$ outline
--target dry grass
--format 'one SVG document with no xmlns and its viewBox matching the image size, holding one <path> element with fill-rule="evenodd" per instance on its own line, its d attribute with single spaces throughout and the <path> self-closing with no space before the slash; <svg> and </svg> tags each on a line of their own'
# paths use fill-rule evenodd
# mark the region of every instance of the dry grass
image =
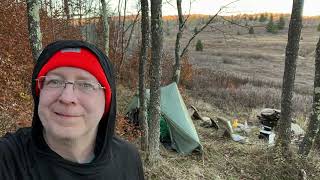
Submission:
<svg viewBox="0 0 320 180">
<path fill-rule="evenodd" d="M 188 87 L 192 96 L 197 97 L 222 110 L 227 114 L 242 113 L 249 113 L 254 109 L 259 109 L 268 107 L 280 109 L 281 90 L 285 56 L 285 49 L 287 41 L 287 29 L 281 31 L 277 34 L 273 34 L 265 33 L 264 27 L 256 27 L 254 35 L 249 35 L 245 29 L 234 26 L 223 26 L 224 34 L 218 31 L 210 30 L 200 33 L 197 39 L 203 40 L 204 48 L 204 52 L 198 52 L 194 50 L 194 43 L 190 47 L 189 53 L 191 63 L 197 70 L 193 78 L 193 82 Z M 319 35 L 315 26 L 308 26 L 302 29 L 302 37 L 297 65 L 295 86 L 294 105 L 295 117 L 303 124 L 310 111 L 312 99 L 314 70 L 314 51 Z M 174 38 L 170 37 L 166 37 L 167 42 L 166 47 L 168 51 L 173 48 L 174 42 Z M 183 36 L 183 40 L 182 44 L 184 44 L 190 36 L 190 32 L 186 32 Z M 240 29 L 242 35 L 236 35 Z"/>
<path fill-rule="evenodd" d="M 223 129 L 217 131 L 211 128 L 205 128 L 201 126 L 202 121 L 194 121 L 194 123 L 204 150 L 202 154 L 196 152 L 187 156 L 180 155 L 173 151 L 161 147 L 161 158 L 156 165 L 152 167 L 144 163 L 144 167 L 146 179 L 157 180 L 171 179 L 174 180 L 196 180 L 229 179 L 300 179 L 299 173 L 302 169 L 306 171 L 308 179 L 317 179 L 320 174 L 319 168 L 320 160 L 320 155 L 313 152 L 307 160 L 302 159 L 295 154 L 290 160 L 286 161 L 279 158 L 272 147 L 268 147 L 266 143 L 258 139 L 258 127 L 253 128 L 251 132 L 247 135 L 248 139 L 248 143 L 244 144 L 239 144 L 223 136 Z M 225 110 L 217 107 L 213 104 L 195 95 L 188 94 L 194 90 L 184 91 L 185 102 L 188 105 L 192 104 L 199 108 L 201 115 L 210 117 L 221 116 L 231 119 L 233 114 L 231 110 Z M 253 125 L 258 125 L 257 114 L 260 110 L 252 108 L 250 112 L 245 112 L 241 108 L 242 112 L 237 112 L 240 118 L 242 124 L 246 119 Z M 120 107 L 125 107 L 127 100 L 130 99 L 129 90 L 122 86 L 118 86 L 118 99 Z M 142 158 L 146 158 L 144 152 L 141 152 Z M 293 143 L 292 148 L 296 152 L 296 147 Z"/>
<path fill-rule="evenodd" d="M 287 41 L 287 30 L 283 30 L 277 34 L 273 35 L 264 32 L 264 28 L 261 28 L 256 35 L 247 35 L 249 34 L 238 35 L 234 32 L 227 29 L 224 35 L 216 31 L 209 31 L 201 33 L 199 35 L 196 39 L 201 39 L 205 47 L 203 52 L 194 51 L 195 43 L 190 46 L 189 53 L 191 57 L 190 61 L 195 67 L 204 68 L 208 68 L 214 70 L 221 70 L 259 79 L 281 82 L 283 74 L 285 53 L 285 49 Z M 308 88 L 310 92 L 312 90 L 314 71 L 314 51 L 319 35 L 315 27 L 310 27 L 302 29 L 302 34 L 303 39 L 300 43 L 299 59 L 297 62 L 296 85 L 298 87 Z M 174 37 L 166 37 L 166 44 L 165 48 L 169 51 L 174 49 Z M 187 32 L 183 36 L 182 47 L 189 38 L 191 34 Z M 231 27 L 235 29 L 239 27 Z"/>
<path fill-rule="evenodd" d="M 191 91 L 192 97 L 201 97 L 205 101 L 227 112 L 249 112 L 253 109 L 268 107 L 280 109 L 281 93 L 281 84 L 278 82 L 257 79 L 225 72 L 217 72 L 212 70 L 204 69 L 194 75 L 194 82 Z M 309 113 L 311 108 L 312 96 L 304 89 L 297 89 L 293 99 L 293 107 L 296 114 L 305 114 Z"/>
<path fill-rule="evenodd" d="M 186 104 L 196 106 L 202 115 L 211 117 L 220 116 L 230 119 L 236 114 L 240 118 L 240 122 L 249 121 L 253 125 L 259 125 L 256 115 L 262 108 L 267 107 L 280 109 L 281 91 L 287 35 L 287 29 L 275 35 L 266 34 L 263 28 L 255 29 L 255 35 L 248 35 L 245 29 L 231 29 L 224 35 L 216 31 L 209 31 L 201 33 L 197 38 L 202 40 L 204 44 L 204 52 L 198 52 L 194 51 L 194 44 L 190 45 L 189 55 L 191 56 L 190 61 L 197 70 L 194 74 L 192 83 L 188 86 Z M 152 168 L 145 164 L 146 176 L 150 179 L 239 179 L 301 179 L 300 174 L 301 170 L 305 171 L 308 179 L 318 179 L 320 172 L 320 155 L 315 152 L 311 152 L 309 159 L 301 159 L 295 152 L 290 160 L 286 161 L 277 156 L 276 150 L 257 139 L 258 131 L 257 127 L 248 135 L 249 143 L 245 144 L 240 144 L 223 137 L 221 132 L 201 127 L 201 122 L 194 121 L 204 148 L 203 155 L 195 154 L 188 156 L 181 156 L 165 149 L 161 149 L 162 159 L 157 166 Z M 319 34 L 314 26 L 303 29 L 297 68 L 294 96 L 293 100 L 294 116 L 298 123 L 305 129 L 311 106 L 314 70 L 314 50 Z M 174 37 L 166 37 L 166 43 L 165 47 L 168 52 L 172 51 L 174 43 Z M 191 33 L 186 32 L 182 44 L 186 42 Z M 292 144 L 292 151 L 297 152 L 297 146 Z M 240 35 L 235 35 L 240 30 Z"/>
<path fill-rule="evenodd" d="M 222 136 L 221 132 L 210 129 L 200 127 L 200 122 L 195 122 L 204 150 L 202 154 L 195 153 L 188 156 L 179 155 L 174 152 L 161 148 L 161 154 L 162 158 L 155 167 L 151 167 L 145 164 L 145 174 L 147 179 L 158 180 L 170 179 L 181 180 L 201 180 L 224 179 L 300 179 L 299 173 L 302 169 L 306 171 L 308 179 L 317 179 L 320 174 L 319 169 L 319 155 L 313 154 L 312 158 L 305 160 L 295 155 L 290 160 L 285 161 L 277 157 L 273 147 L 268 147 L 264 142 L 257 140 L 256 130 L 249 135 L 250 143 L 246 144 L 240 144 L 232 141 Z"/>
<path fill-rule="evenodd" d="M 7 133 L 7 132 L 11 132 L 15 131 L 16 128 L 15 125 L 14 119 L 8 114 L 3 111 L 1 111 L 0 118 L 0 137 L 1 137 Z"/>
</svg>

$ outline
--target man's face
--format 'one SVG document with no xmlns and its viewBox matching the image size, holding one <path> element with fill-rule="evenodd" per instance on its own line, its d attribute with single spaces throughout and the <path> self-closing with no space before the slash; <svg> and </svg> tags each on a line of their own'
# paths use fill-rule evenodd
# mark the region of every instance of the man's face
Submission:
<svg viewBox="0 0 320 180">
<path fill-rule="evenodd" d="M 66 84 L 65 88 L 44 88 L 40 90 L 40 97 L 38 109 L 40 119 L 45 131 L 46 137 L 52 139 L 79 140 L 83 138 L 88 138 L 96 136 L 98 124 L 104 113 L 105 105 L 105 95 L 103 89 L 98 89 L 89 93 L 83 93 L 77 88 L 73 88 L 74 84 Z M 94 76 L 88 72 L 82 69 L 70 67 L 60 67 L 48 72 L 46 77 L 48 77 L 65 80 L 71 82 L 78 80 L 87 80 L 93 82 L 98 82 Z"/>
</svg>

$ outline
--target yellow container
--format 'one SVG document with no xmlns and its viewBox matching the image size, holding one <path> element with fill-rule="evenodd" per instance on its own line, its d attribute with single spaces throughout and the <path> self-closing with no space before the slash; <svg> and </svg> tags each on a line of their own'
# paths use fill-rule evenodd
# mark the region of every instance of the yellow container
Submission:
<svg viewBox="0 0 320 180">
<path fill-rule="evenodd" d="M 232 122 L 232 128 L 237 128 L 238 126 L 238 119 L 236 118 L 234 118 Z"/>
</svg>

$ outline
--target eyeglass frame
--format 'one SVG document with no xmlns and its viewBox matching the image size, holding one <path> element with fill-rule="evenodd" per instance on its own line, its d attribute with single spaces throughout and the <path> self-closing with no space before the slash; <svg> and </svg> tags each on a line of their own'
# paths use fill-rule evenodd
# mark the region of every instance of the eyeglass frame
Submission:
<svg viewBox="0 0 320 180">
<path fill-rule="evenodd" d="M 103 90 L 107 89 L 98 82 L 94 82 L 89 80 L 76 80 L 72 82 L 73 81 L 64 80 L 66 79 L 61 79 L 62 82 L 63 80 L 64 85 L 56 87 L 48 87 L 51 89 L 60 89 L 62 90 L 66 88 L 68 83 L 73 85 L 73 90 L 77 89 L 81 92 L 83 92 L 87 94 L 89 94 L 82 90 L 78 88 L 75 88 L 75 83 L 80 81 L 91 81 L 89 82 L 94 83 L 99 86 L 98 87 L 92 90 L 95 90 L 92 92 L 94 92 L 99 89 L 105 89 Z M 40 91 L 41 90 L 43 89 L 43 84 L 41 89 L 41 78 L 44 78 L 44 81 L 46 77 L 49 77 L 47 76 L 40 76 L 39 78 L 35 79 L 34 79 L 37 83 L 37 85 Z M 58 80 L 60 80 L 59 78 Z"/>
</svg>

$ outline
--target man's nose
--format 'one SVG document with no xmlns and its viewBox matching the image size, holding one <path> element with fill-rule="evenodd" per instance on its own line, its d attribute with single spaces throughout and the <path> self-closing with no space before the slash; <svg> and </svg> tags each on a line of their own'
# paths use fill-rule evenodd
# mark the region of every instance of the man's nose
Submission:
<svg viewBox="0 0 320 180">
<path fill-rule="evenodd" d="M 77 102 L 77 97 L 74 90 L 74 84 L 72 83 L 66 83 L 64 88 L 61 91 L 61 93 L 58 99 L 61 103 L 66 104 L 73 104 Z"/>
</svg>

